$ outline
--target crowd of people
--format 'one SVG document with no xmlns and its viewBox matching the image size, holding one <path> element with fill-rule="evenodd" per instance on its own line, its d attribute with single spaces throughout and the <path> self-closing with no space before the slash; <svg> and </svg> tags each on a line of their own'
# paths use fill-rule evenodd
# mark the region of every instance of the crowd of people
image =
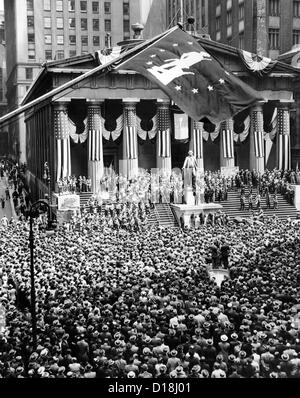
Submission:
<svg viewBox="0 0 300 398">
<path fill-rule="evenodd" d="M 93 222 L 86 222 L 83 228 L 74 228 L 71 234 L 60 228 L 51 237 L 35 224 L 35 268 L 37 303 L 37 346 L 33 348 L 30 309 L 30 274 L 28 240 L 29 226 L 27 221 L 12 221 L 0 227 L 1 303 L 5 311 L 6 325 L 0 336 L 0 375 L 4 378 L 163 378 L 277 378 L 300 377 L 299 293 L 300 285 L 300 227 L 298 223 L 288 222 L 282 223 L 275 216 L 252 224 L 208 225 L 189 230 L 152 228 L 130 231 L 123 229 L 117 230 L 109 226 L 97 228 Z M 207 266 L 211 261 L 212 246 L 230 248 L 229 263 L 229 275 L 219 287 L 207 272 Z"/>
</svg>

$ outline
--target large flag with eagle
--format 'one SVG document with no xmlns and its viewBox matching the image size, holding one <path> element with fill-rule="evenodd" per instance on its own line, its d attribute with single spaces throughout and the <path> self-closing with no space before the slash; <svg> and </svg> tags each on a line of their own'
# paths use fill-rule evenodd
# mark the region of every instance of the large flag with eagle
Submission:
<svg viewBox="0 0 300 398">
<path fill-rule="evenodd" d="M 253 105 L 258 101 L 263 99 L 260 94 L 231 73 L 225 70 L 218 61 L 213 58 L 193 37 L 178 27 L 148 46 L 130 59 L 121 64 L 117 68 L 136 71 L 155 83 L 187 114 L 196 121 L 206 117 L 215 124 L 230 118 L 244 109 Z"/>
</svg>

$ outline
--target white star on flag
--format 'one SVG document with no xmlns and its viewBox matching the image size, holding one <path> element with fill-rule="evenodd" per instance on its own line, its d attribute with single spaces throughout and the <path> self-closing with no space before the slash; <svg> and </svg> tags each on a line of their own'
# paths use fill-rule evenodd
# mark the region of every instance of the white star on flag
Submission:
<svg viewBox="0 0 300 398">
<path fill-rule="evenodd" d="M 150 56 L 150 58 L 154 58 L 158 55 L 154 54 Z"/>
<path fill-rule="evenodd" d="M 193 45 L 193 42 L 189 41 L 187 42 L 189 45 Z"/>
<path fill-rule="evenodd" d="M 178 47 L 178 43 L 174 43 L 173 46 L 174 47 Z"/>
<path fill-rule="evenodd" d="M 194 94 L 198 93 L 198 89 L 194 88 L 193 87 L 192 91 Z"/>
<path fill-rule="evenodd" d="M 158 50 L 161 52 L 165 52 L 165 50 L 163 49 Z"/>
<path fill-rule="evenodd" d="M 174 88 L 178 91 L 181 91 L 182 86 L 178 86 L 178 85 Z"/>
<path fill-rule="evenodd" d="M 219 82 L 222 84 L 226 83 L 225 82 L 225 80 L 221 78 L 220 80 L 219 78 Z"/>
<path fill-rule="evenodd" d="M 208 86 L 208 90 L 211 91 L 215 90 L 214 89 L 213 86 Z"/>
<path fill-rule="evenodd" d="M 150 61 L 145 64 L 149 65 L 153 65 L 153 62 Z"/>
<path fill-rule="evenodd" d="M 225 71 L 225 75 L 226 73 L 229 77 L 230 75 L 231 74 L 227 71 Z"/>
</svg>

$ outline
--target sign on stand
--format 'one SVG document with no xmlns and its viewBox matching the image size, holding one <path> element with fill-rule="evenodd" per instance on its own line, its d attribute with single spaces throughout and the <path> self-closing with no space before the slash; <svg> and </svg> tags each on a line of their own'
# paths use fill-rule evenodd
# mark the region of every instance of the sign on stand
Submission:
<svg viewBox="0 0 300 398">
<path fill-rule="evenodd" d="M 233 166 L 235 167 L 221 167 L 221 172 L 222 176 L 227 177 L 235 176 L 239 171 L 239 167 L 237 166 Z"/>
<path fill-rule="evenodd" d="M 60 195 L 57 197 L 58 201 L 58 209 L 59 211 L 63 211 L 72 210 L 72 211 L 80 209 L 80 196 L 78 195 Z"/>
</svg>

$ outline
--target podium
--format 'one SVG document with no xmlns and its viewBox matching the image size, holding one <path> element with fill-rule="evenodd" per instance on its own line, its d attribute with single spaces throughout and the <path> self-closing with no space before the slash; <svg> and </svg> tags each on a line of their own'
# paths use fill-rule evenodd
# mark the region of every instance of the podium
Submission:
<svg viewBox="0 0 300 398">
<path fill-rule="evenodd" d="M 193 192 L 193 188 L 191 187 L 185 187 L 184 190 L 184 195 L 185 203 L 188 205 L 194 206 L 195 204 L 195 198 Z"/>
</svg>

